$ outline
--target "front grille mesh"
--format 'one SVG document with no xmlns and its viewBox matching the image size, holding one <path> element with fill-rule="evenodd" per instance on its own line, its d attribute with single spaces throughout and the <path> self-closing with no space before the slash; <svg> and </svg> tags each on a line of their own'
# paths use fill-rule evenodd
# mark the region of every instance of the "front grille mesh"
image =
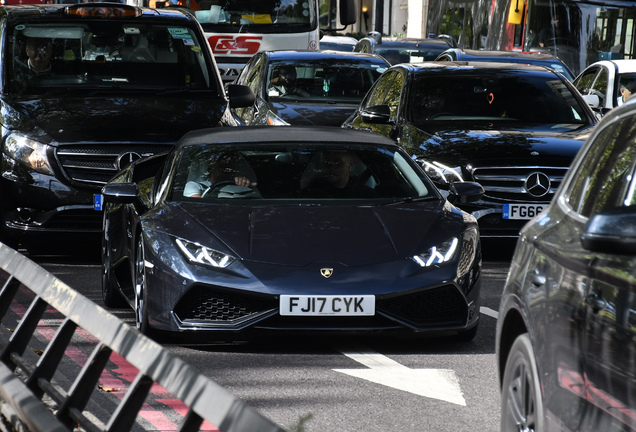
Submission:
<svg viewBox="0 0 636 432">
<path fill-rule="evenodd" d="M 139 156 L 148 156 L 168 150 L 171 146 L 151 144 L 130 145 L 126 144 L 83 144 L 79 145 L 62 145 L 57 150 L 57 156 L 64 173 L 70 180 L 83 186 L 99 189 L 111 179 L 122 168 L 133 159 Z M 134 157 L 129 156 L 134 153 Z"/>
<path fill-rule="evenodd" d="M 455 286 L 451 285 L 444 286 L 394 298 L 379 300 L 376 306 L 378 310 L 382 310 L 397 318 L 402 319 L 418 327 L 424 327 L 436 325 L 462 325 L 466 323 L 468 312 L 468 307 L 464 297 Z"/>
<path fill-rule="evenodd" d="M 526 167 L 483 167 L 475 168 L 472 173 L 474 180 L 482 185 L 485 191 L 484 199 L 503 203 L 526 202 L 549 202 L 560 185 L 568 168 L 569 167 L 552 167 L 538 166 Z M 545 195 L 540 197 L 536 197 L 529 194 L 524 188 L 524 183 L 530 174 L 540 172 L 546 174 L 550 179 L 551 183 L 549 192 Z"/>
<path fill-rule="evenodd" d="M 174 311 L 178 318 L 183 321 L 230 323 L 245 319 L 249 317 L 278 307 L 278 303 L 275 299 L 258 297 L 244 294 L 218 290 L 203 286 L 195 286 L 186 293 L 177 304 Z"/>
</svg>

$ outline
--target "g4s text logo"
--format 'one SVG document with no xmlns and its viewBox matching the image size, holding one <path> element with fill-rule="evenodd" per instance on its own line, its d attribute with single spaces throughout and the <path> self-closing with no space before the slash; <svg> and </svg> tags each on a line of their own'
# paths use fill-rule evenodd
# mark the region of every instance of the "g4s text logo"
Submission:
<svg viewBox="0 0 636 432">
<path fill-rule="evenodd" d="M 211 36 L 208 40 L 214 54 L 255 54 L 260 48 L 262 37 L 254 36 L 243 36 L 221 35 L 219 36 Z"/>
</svg>

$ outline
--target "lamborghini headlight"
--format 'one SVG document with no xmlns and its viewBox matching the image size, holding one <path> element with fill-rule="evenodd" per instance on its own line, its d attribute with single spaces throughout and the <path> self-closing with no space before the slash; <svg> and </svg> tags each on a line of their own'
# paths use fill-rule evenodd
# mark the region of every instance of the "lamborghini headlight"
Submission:
<svg viewBox="0 0 636 432">
<path fill-rule="evenodd" d="M 17 161 L 25 164 L 32 169 L 38 172 L 46 174 L 53 175 L 53 172 L 47 156 L 47 152 L 50 147 L 49 146 L 38 142 L 18 133 L 12 133 L 7 137 L 4 150 L 7 155 Z"/>
<path fill-rule="evenodd" d="M 431 247 L 427 251 L 412 257 L 412 259 L 422 267 L 429 267 L 433 265 L 442 264 L 451 261 L 456 255 L 459 249 L 459 238 L 454 237 L 436 246 Z"/>
<path fill-rule="evenodd" d="M 460 174 L 461 172 L 461 167 L 449 167 L 438 162 L 421 159 L 416 159 L 422 166 L 427 174 L 433 182 L 440 184 L 445 184 L 460 181 L 464 181 Z"/>
<path fill-rule="evenodd" d="M 219 251 L 209 248 L 197 243 L 188 241 L 180 238 L 176 238 L 176 243 L 182 252 L 190 262 L 209 266 L 217 268 L 225 268 L 234 262 L 237 258 Z"/>
</svg>

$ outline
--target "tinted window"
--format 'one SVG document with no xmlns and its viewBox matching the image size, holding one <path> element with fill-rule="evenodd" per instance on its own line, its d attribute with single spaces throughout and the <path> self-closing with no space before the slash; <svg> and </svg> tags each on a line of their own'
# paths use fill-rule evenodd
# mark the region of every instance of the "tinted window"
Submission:
<svg viewBox="0 0 636 432">
<path fill-rule="evenodd" d="M 367 92 L 388 66 L 382 59 L 366 59 L 358 61 L 350 58 L 326 58 L 307 61 L 273 61 L 269 63 L 267 79 L 267 92 L 270 99 L 285 98 L 285 92 L 278 88 L 277 78 L 284 71 L 287 75 L 291 72 L 295 80 L 294 86 L 300 90 L 293 94 L 294 98 L 331 101 L 335 100 L 360 102 Z"/>
<path fill-rule="evenodd" d="M 195 195 L 202 195 L 209 200 L 248 199 L 303 200 L 340 199 L 389 200 L 432 196 L 438 200 L 437 192 L 420 170 L 408 157 L 392 148 L 348 145 L 344 146 L 281 145 L 267 146 L 261 143 L 257 146 L 195 146 L 187 148 L 180 157 L 172 190 L 172 200 L 196 200 Z M 236 177 L 248 179 L 252 187 L 240 187 L 235 184 Z"/>
<path fill-rule="evenodd" d="M 634 165 L 636 161 L 636 124 L 630 117 L 620 121 L 616 127 L 612 126 L 605 128 L 596 138 L 578 169 L 566 195 L 569 205 L 576 211 L 584 216 L 588 217 L 599 211 L 619 206 L 634 205 L 636 201 L 634 194 Z"/>
<path fill-rule="evenodd" d="M 439 121 L 478 120 L 491 121 L 495 120 L 528 124 L 583 124 L 587 122 L 585 111 L 562 80 L 547 77 L 505 73 L 490 76 L 483 74 L 476 75 L 420 76 L 415 81 L 410 95 L 411 117 L 414 124 L 423 128 L 428 121 Z"/>
<path fill-rule="evenodd" d="M 218 91 L 216 81 L 208 74 L 212 67 L 205 55 L 207 41 L 198 39 L 198 32 L 191 28 L 176 25 L 143 24 L 133 21 L 113 21 L 102 20 L 68 24 L 20 24 L 9 30 L 4 59 L 9 59 L 9 85 L 12 92 L 26 94 L 40 94 L 50 91 L 66 91 L 85 88 L 160 89 L 211 89 Z"/>
</svg>

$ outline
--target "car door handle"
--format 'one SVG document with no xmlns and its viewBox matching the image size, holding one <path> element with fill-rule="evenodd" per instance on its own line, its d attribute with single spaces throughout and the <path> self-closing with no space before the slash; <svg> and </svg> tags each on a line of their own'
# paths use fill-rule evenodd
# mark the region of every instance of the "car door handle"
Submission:
<svg viewBox="0 0 636 432">
<path fill-rule="evenodd" d="M 586 298 L 586 302 L 591 308 L 595 313 L 605 308 L 607 304 L 607 303 L 603 298 L 596 294 L 589 294 Z"/>
</svg>

